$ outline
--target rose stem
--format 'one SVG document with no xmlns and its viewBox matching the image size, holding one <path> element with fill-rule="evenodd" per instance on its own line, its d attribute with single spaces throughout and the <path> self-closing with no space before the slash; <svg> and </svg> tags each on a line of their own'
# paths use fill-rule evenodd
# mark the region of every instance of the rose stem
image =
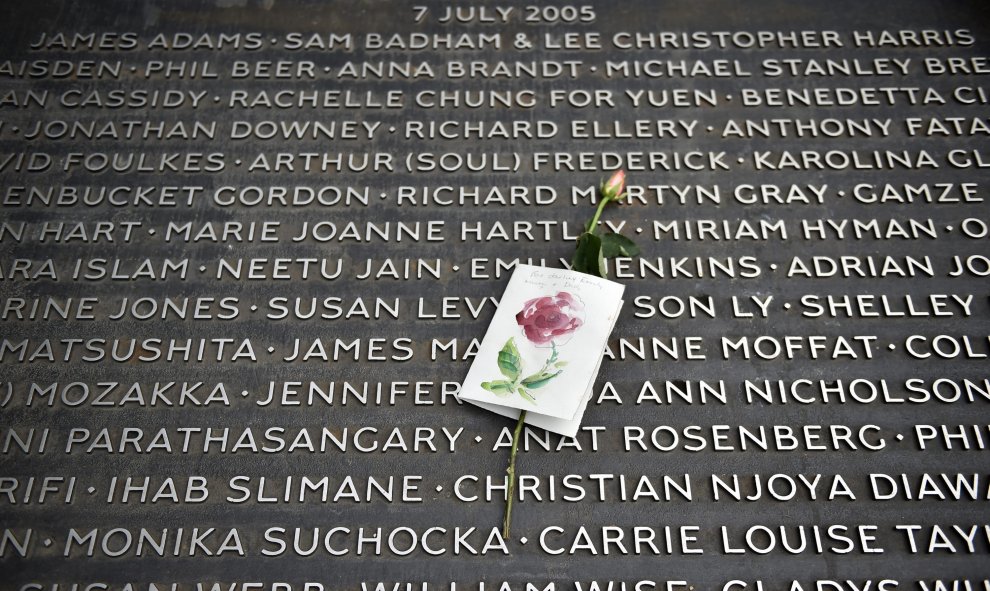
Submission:
<svg viewBox="0 0 990 591">
<path fill-rule="evenodd" d="M 521 410 L 520 414 L 513 433 L 512 444 L 507 472 L 509 480 L 503 525 L 503 538 L 507 540 L 510 539 L 510 533 L 512 510 L 512 506 L 514 498 L 516 477 L 515 476 L 515 463 L 519 440 L 526 417 L 526 410 Z"/>
<path fill-rule="evenodd" d="M 588 224 L 586 228 L 586 233 L 596 234 L 596 226 L 604 208 L 611 199 L 605 198 L 600 201 L 595 214 L 591 221 Z M 577 263 L 579 253 L 576 250 L 571 262 L 571 268 L 573 268 Z"/>
<path fill-rule="evenodd" d="M 600 202 L 597 208 L 596 212 L 594 216 L 587 226 L 587 233 L 595 234 L 598 221 L 601 215 L 604 208 L 608 203 L 611 200 L 607 198 L 603 198 Z"/>
</svg>

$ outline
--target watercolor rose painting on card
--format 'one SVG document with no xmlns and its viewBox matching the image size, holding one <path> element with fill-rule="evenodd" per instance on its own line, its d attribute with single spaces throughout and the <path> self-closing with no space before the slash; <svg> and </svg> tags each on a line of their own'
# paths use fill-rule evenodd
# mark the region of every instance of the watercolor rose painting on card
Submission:
<svg viewBox="0 0 990 591">
<path fill-rule="evenodd" d="M 561 290 L 556 295 L 539 297 L 527 300 L 515 318 L 526 339 L 537 348 L 552 348 L 550 353 L 539 370 L 526 375 L 526 367 L 530 366 L 515 343 L 515 337 L 510 337 L 497 355 L 497 365 L 505 379 L 483 382 L 481 387 L 499 396 L 506 396 L 516 393 L 529 402 L 536 403 L 535 391 L 545 386 L 562 373 L 567 362 L 559 357 L 558 347 L 564 345 L 583 324 L 584 305 L 578 296 Z"/>
</svg>

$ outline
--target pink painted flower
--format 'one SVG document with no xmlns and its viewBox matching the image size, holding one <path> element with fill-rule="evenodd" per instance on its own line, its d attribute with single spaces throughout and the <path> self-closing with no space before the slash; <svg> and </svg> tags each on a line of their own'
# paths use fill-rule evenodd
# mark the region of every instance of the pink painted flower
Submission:
<svg viewBox="0 0 990 591">
<path fill-rule="evenodd" d="M 571 334 L 583 324 L 583 303 L 575 296 L 566 292 L 560 292 L 554 296 L 546 296 L 532 299 L 526 302 L 521 310 L 516 316 L 517 323 L 523 330 L 528 340 L 538 346 L 544 346 L 556 341 L 561 344 L 559 339 Z"/>
</svg>

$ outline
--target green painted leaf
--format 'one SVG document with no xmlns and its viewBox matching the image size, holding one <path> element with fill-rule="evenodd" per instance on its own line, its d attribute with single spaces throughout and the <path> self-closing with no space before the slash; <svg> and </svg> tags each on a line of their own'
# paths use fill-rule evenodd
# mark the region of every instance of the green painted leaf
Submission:
<svg viewBox="0 0 990 591">
<path fill-rule="evenodd" d="M 550 381 L 562 373 L 562 369 L 554 373 L 543 372 L 529 376 L 522 380 L 522 385 L 532 389 L 543 387 Z"/>
<path fill-rule="evenodd" d="M 639 249 L 633 241 L 624 235 L 616 233 L 608 233 L 601 236 L 603 256 L 607 258 L 620 256 L 627 257 L 633 257 L 639 254 Z"/>
<path fill-rule="evenodd" d="M 579 237 L 574 258 L 573 270 L 595 276 L 604 278 L 606 275 L 602 250 L 602 242 L 599 236 L 586 232 Z"/>
<path fill-rule="evenodd" d="M 535 404 L 537 402 L 535 398 L 524 388 L 520 387 L 518 390 L 519 394 L 525 399 Z"/>
<path fill-rule="evenodd" d="M 503 347 L 499 353 L 497 362 L 501 372 L 508 379 L 513 382 L 517 381 L 521 372 L 522 361 L 520 357 L 519 352 L 514 342 L 513 338 L 510 338 Z"/>
<path fill-rule="evenodd" d="M 506 396 L 512 393 L 514 390 L 513 384 L 505 380 L 497 380 L 490 382 L 482 382 L 481 385 L 482 388 L 489 391 L 498 396 Z"/>
</svg>

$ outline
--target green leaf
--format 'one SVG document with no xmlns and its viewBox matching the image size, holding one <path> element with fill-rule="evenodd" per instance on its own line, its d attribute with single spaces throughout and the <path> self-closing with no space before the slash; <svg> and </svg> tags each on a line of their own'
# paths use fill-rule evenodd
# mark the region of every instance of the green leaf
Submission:
<svg viewBox="0 0 990 591">
<path fill-rule="evenodd" d="M 519 394 L 525 399 L 533 403 L 537 403 L 536 399 L 528 391 L 521 387 L 519 387 L 518 390 Z"/>
<path fill-rule="evenodd" d="M 522 380 L 522 385 L 532 389 L 539 388 L 547 384 L 548 382 L 562 373 L 562 369 L 552 374 L 551 373 L 543 372 L 529 376 Z"/>
<path fill-rule="evenodd" d="M 521 371 L 522 361 L 520 357 L 519 352 L 514 342 L 513 338 L 510 337 L 499 353 L 497 362 L 501 372 L 508 379 L 513 382 L 517 381 Z"/>
<path fill-rule="evenodd" d="M 639 249 L 633 241 L 626 236 L 616 233 L 608 233 L 601 236 L 603 256 L 607 258 L 620 256 L 627 257 L 633 257 L 639 254 Z"/>
<path fill-rule="evenodd" d="M 498 380 L 490 382 L 482 382 L 481 385 L 482 388 L 489 391 L 498 396 L 504 397 L 512 393 L 514 390 L 513 384 L 511 382 L 504 380 Z"/>
<path fill-rule="evenodd" d="M 606 276 L 606 272 L 602 250 L 602 240 L 597 236 L 586 231 L 579 237 L 574 258 L 573 270 L 587 274 L 603 278 Z"/>
</svg>

